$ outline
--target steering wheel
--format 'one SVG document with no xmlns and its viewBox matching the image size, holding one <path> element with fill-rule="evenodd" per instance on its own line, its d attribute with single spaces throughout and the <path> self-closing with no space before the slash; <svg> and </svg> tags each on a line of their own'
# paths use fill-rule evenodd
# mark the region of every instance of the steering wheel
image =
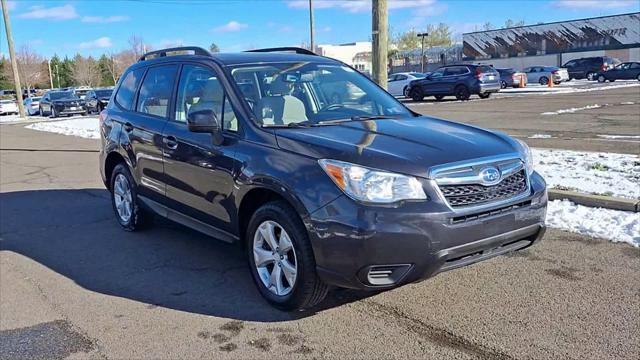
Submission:
<svg viewBox="0 0 640 360">
<path fill-rule="evenodd" d="M 253 110 L 255 108 L 256 102 L 254 99 L 247 97 L 244 98 L 248 104 L 251 110 Z"/>
<path fill-rule="evenodd" d="M 333 103 L 335 104 L 330 104 L 320 109 L 319 112 L 335 110 L 342 108 L 344 108 L 344 104 L 338 103 Z"/>
</svg>

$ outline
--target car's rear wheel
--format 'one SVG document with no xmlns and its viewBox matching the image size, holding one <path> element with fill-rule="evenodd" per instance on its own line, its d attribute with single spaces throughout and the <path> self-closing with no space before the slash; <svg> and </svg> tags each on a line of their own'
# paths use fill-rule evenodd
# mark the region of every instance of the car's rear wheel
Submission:
<svg viewBox="0 0 640 360">
<path fill-rule="evenodd" d="M 423 100 L 424 99 L 424 95 L 421 89 L 416 87 L 410 89 L 410 96 L 412 100 L 418 102 Z"/>
<path fill-rule="evenodd" d="M 50 111 L 50 115 L 52 118 L 56 118 L 57 117 L 57 113 L 56 112 L 55 107 L 52 106 Z"/>
<path fill-rule="evenodd" d="M 501 89 L 506 89 L 508 86 L 507 82 L 503 80 L 501 82 Z"/>
<path fill-rule="evenodd" d="M 39 107 L 39 116 L 44 117 L 44 113 L 42 107 Z"/>
<path fill-rule="evenodd" d="M 539 84 L 542 85 L 547 85 L 549 81 L 549 79 L 548 78 L 543 76 L 539 80 Z"/>
<path fill-rule="evenodd" d="M 409 90 L 408 86 L 405 86 L 403 89 L 403 96 L 405 97 L 409 97 Z"/>
<path fill-rule="evenodd" d="M 638 74 L 636 78 L 639 82 L 640 80 L 640 74 Z"/>
<path fill-rule="evenodd" d="M 590 81 L 596 80 L 595 79 L 595 75 L 597 75 L 593 72 L 589 72 L 586 74 L 586 78 Z"/>
<path fill-rule="evenodd" d="M 480 93 L 478 94 L 481 99 L 486 99 L 490 97 L 491 95 L 491 93 Z"/>
<path fill-rule="evenodd" d="M 464 85 L 460 85 L 455 88 L 454 92 L 457 100 L 468 100 L 470 96 L 470 92 L 468 88 Z"/>
<path fill-rule="evenodd" d="M 434 96 L 437 101 L 440 101 L 446 96 L 442 95 L 436 95 Z"/>
<path fill-rule="evenodd" d="M 602 83 L 606 82 L 606 78 L 602 75 L 599 75 L 597 79 L 598 81 L 598 82 Z"/>
<path fill-rule="evenodd" d="M 118 222 L 126 231 L 134 231 L 142 229 L 150 224 L 153 217 L 150 213 L 140 207 L 138 203 L 137 194 L 137 188 L 132 176 L 127 167 L 124 163 L 120 163 L 114 168 L 111 178 L 111 193 L 112 205 Z"/>
<path fill-rule="evenodd" d="M 312 307 L 322 301 L 327 294 L 328 286 L 321 281 L 316 272 L 315 260 L 306 229 L 297 213 L 286 203 L 282 201 L 272 201 L 258 208 L 250 220 L 245 239 L 247 254 L 253 279 L 261 295 L 276 308 L 287 311 L 305 309 Z"/>
</svg>

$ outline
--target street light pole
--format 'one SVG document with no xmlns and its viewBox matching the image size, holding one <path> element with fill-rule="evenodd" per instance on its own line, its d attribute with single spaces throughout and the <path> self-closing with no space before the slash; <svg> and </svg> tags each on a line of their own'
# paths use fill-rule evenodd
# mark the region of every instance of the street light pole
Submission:
<svg viewBox="0 0 640 360">
<path fill-rule="evenodd" d="M 313 0 L 309 0 L 309 6 L 310 26 L 310 51 L 315 52 L 314 30 L 314 21 L 313 4 Z"/>
<path fill-rule="evenodd" d="M 429 34 L 425 32 L 423 33 L 418 33 L 417 36 L 421 38 L 421 72 L 424 73 L 424 38 Z"/>
<path fill-rule="evenodd" d="M 50 87 L 52 90 L 53 86 L 53 76 L 51 68 L 50 59 L 47 59 L 48 69 L 50 81 Z"/>
<path fill-rule="evenodd" d="M 57 88 L 60 88 L 60 81 L 58 68 L 58 64 L 56 64 L 55 67 L 57 81 L 58 85 Z"/>
<path fill-rule="evenodd" d="M 18 70 L 18 65 L 14 47 L 9 18 L 9 15 L 6 0 L 0 0 L 2 6 L 2 10 L 4 19 L 6 33 L 9 51 L 13 74 L 15 86 L 17 103 L 19 111 L 20 117 L 23 118 L 25 117 L 25 113 L 23 101 L 22 90 L 20 82 L 20 78 Z"/>
</svg>

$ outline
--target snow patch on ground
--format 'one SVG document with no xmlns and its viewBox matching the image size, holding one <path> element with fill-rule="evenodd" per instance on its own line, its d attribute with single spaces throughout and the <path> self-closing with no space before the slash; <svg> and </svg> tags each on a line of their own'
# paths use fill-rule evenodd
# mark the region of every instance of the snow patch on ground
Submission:
<svg viewBox="0 0 640 360">
<path fill-rule="evenodd" d="M 598 208 L 592 208 L 575 204 L 567 200 L 555 200 L 549 202 L 548 206 L 546 224 L 550 227 L 581 234 L 592 237 L 605 239 L 615 242 L 624 242 L 636 247 L 640 247 L 640 214 L 638 213 Z"/>
<path fill-rule="evenodd" d="M 599 137 L 607 139 L 640 139 L 640 136 L 632 135 L 596 135 Z"/>
<path fill-rule="evenodd" d="M 627 83 L 623 82 L 615 85 L 603 85 L 591 82 L 573 82 L 563 83 L 560 85 L 550 88 L 545 85 L 529 84 L 524 88 L 516 88 L 500 90 L 500 93 L 531 93 L 537 95 L 562 94 L 571 93 L 577 93 L 609 90 L 621 88 L 634 87 L 640 86 L 640 82 L 634 80 Z M 576 86 L 583 86 L 585 85 L 588 87 L 573 87 Z"/>
<path fill-rule="evenodd" d="M 530 139 L 548 139 L 553 138 L 553 136 L 546 134 L 535 134 L 528 137 Z"/>
<path fill-rule="evenodd" d="M 633 199 L 640 199 L 640 158 L 636 155 L 610 153 L 582 152 L 565 150 L 545 149 L 536 148 L 532 150 L 534 161 L 534 168 L 546 179 L 548 187 L 553 187 L 587 193 L 598 194 Z"/>
<path fill-rule="evenodd" d="M 100 132 L 98 118 L 94 117 L 77 117 L 59 121 L 39 122 L 26 126 L 26 128 L 34 130 L 56 133 L 66 135 L 77 136 L 85 138 L 96 139 L 100 138 Z"/>
<path fill-rule="evenodd" d="M 636 103 L 629 101 L 625 102 L 622 102 L 619 104 L 624 105 L 632 105 Z"/>
<path fill-rule="evenodd" d="M 4 116 L 0 116 L 0 123 L 10 123 L 24 121 L 28 118 L 22 118 L 18 115 L 2 115 Z"/>
<path fill-rule="evenodd" d="M 585 110 L 599 108 L 603 106 L 601 105 L 595 104 L 593 105 L 589 105 L 582 107 L 577 108 L 561 109 L 556 111 L 550 112 L 544 112 L 540 114 L 542 115 L 557 115 L 567 113 L 574 113 L 578 111 L 582 111 Z"/>
</svg>

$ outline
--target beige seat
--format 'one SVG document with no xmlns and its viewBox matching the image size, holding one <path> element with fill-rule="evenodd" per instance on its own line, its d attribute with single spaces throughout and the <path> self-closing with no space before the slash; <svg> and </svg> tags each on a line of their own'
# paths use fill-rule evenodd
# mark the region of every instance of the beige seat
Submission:
<svg viewBox="0 0 640 360">
<path fill-rule="evenodd" d="M 295 122 L 300 122 L 308 120 L 306 114 L 304 103 L 299 99 L 291 95 L 292 90 L 289 83 L 282 81 L 281 77 L 277 77 L 270 85 L 270 91 L 269 96 L 262 97 L 257 103 L 254 110 L 259 121 L 263 124 L 279 124 L 284 125 Z"/>
<path fill-rule="evenodd" d="M 207 81 L 197 102 L 189 107 L 189 113 L 205 110 L 212 110 L 216 115 L 219 119 L 221 116 L 222 106 L 224 97 L 224 93 L 222 87 L 217 79 L 214 78 L 207 80 Z"/>
</svg>

